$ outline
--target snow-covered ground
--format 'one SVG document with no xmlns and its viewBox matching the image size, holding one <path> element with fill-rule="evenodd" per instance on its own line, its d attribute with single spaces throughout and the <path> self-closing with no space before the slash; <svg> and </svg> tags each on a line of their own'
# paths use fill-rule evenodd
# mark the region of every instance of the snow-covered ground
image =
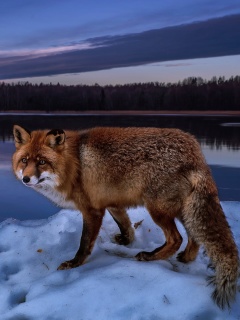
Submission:
<svg viewBox="0 0 240 320">
<path fill-rule="evenodd" d="M 142 250 L 151 250 L 164 242 L 162 231 L 154 224 L 144 208 L 129 209 L 129 214 L 133 224 L 143 220 L 137 227 L 135 231 L 135 241 L 127 247 L 117 245 L 113 240 L 114 234 L 119 232 L 117 226 L 107 212 L 92 254 L 85 265 L 75 269 L 63 271 L 56 270 L 60 263 L 73 257 L 78 247 L 82 226 L 82 217 L 78 212 L 63 210 L 46 220 L 20 221 L 9 219 L 0 224 L 0 320 L 112 320 L 118 319 L 131 320 L 196 319 L 200 320 L 219 319 L 240 319 L 240 292 L 231 310 L 221 311 L 211 300 L 212 286 L 207 286 L 206 277 L 212 272 L 208 267 L 209 261 L 202 248 L 195 262 L 185 265 L 177 261 L 175 256 L 166 261 L 144 262 L 139 262 L 134 259 L 135 254 Z M 240 202 L 222 202 L 223 207 L 233 231 L 238 246 L 240 249 Z M 179 229 L 185 240 L 181 248 L 182 250 L 186 244 L 185 232 L 182 226 L 178 224 Z"/>
</svg>

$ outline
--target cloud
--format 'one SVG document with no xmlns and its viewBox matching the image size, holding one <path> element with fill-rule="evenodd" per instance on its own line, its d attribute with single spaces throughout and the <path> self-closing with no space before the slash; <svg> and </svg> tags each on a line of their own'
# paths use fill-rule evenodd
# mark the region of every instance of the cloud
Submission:
<svg viewBox="0 0 240 320">
<path fill-rule="evenodd" d="M 82 50 L 86 49 L 93 48 L 93 45 L 90 43 L 84 42 L 86 43 L 82 43 L 78 44 L 74 43 L 70 45 L 65 46 L 61 46 L 45 48 L 32 50 L 31 49 L 27 50 L 26 49 L 18 50 L 11 50 L 5 51 L 7 50 L 1 51 L 0 49 L 0 58 L 12 58 L 11 62 L 14 61 L 14 57 L 18 60 L 21 56 L 23 60 L 25 56 L 26 57 L 30 58 L 36 58 L 53 54 L 56 55 L 56 54 L 65 53 L 69 51 Z"/>
<path fill-rule="evenodd" d="M 26 56 L 22 55 L 0 58 L 0 79 L 8 79 L 54 75 L 68 73 L 77 73 L 123 67 L 140 65 L 158 62 L 231 55 L 235 55 L 240 54 L 240 22 L 240 14 L 201 22 L 147 31 L 139 33 L 116 36 L 109 36 L 87 39 L 86 42 L 89 46 L 78 49 L 77 44 L 72 45 L 71 50 L 61 47 L 61 52 L 44 52 L 44 56 L 39 56 L 28 53 Z"/>
<path fill-rule="evenodd" d="M 163 65 L 166 67 L 182 67 L 189 66 L 192 64 L 190 63 L 170 63 Z"/>
</svg>

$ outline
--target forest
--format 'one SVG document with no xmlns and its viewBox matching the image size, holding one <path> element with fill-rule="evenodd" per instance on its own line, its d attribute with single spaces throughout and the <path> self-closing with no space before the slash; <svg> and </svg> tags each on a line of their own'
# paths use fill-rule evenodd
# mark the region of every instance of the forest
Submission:
<svg viewBox="0 0 240 320">
<path fill-rule="evenodd" d="M 233 76 L 228 79 L 221 77 L 214 77 L 210 80 L 205 80 L 199 77 L 190 77 L 176 83 L 161 83 L 157 82 L 128 84 L 124 85 L 114 85 L 101 86 L 97 84 L 93 85 L 70 85 L 70 86 L 58 84 L 32 84 L 28 82 L 8 83 L 0 82 L 0 112 L 17 111 L 39 111 L 43 112 L 62 111 L 73 111 L 77 112 L 88 111 L 109 111 L 120 110 L 118 111 L 131 110 L 141 111 L 148 110 L 156 111 L 167 110 L 171 111 L 190 110 L 206 111 L 209 110 L 231 110 L 240 111 L 240 76 Z"/>
</svg>

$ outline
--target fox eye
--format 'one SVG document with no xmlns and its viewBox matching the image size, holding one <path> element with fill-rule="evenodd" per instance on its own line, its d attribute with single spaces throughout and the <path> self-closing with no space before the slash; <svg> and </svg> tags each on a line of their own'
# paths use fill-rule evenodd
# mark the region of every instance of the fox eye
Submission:
<svg viewBox="0 0 240 320">
<path fill-rule="evenodd" d="M 22 158 L 21 162 L 22 160 L 22 163 L 27 163 L 27 158 Z"/>
<path fill-rule="evenodd" d="M 42 165 L 43 165 L 47 162 L 46 161 L 41 159 L 40 161 L 39 159 L 39 164 Z"/>
</svg>

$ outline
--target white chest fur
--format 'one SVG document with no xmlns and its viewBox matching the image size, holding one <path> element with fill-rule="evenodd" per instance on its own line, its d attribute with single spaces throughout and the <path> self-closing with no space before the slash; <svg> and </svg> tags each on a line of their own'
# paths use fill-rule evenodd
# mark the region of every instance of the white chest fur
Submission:
<svg viewBox="0 0 240 320">
<path fill-rule="evenodd" d="M 48 185 L 43 185 L 45 186 L 36 186 L 34 189 L 45 196 L 53 202 L 58 206 L 64 208 L 76 210 L 77 209 L 73 201 L 66 200 L 66 196 L 62 193 L 59 192 L 54 188 Z"/>
</svg>

